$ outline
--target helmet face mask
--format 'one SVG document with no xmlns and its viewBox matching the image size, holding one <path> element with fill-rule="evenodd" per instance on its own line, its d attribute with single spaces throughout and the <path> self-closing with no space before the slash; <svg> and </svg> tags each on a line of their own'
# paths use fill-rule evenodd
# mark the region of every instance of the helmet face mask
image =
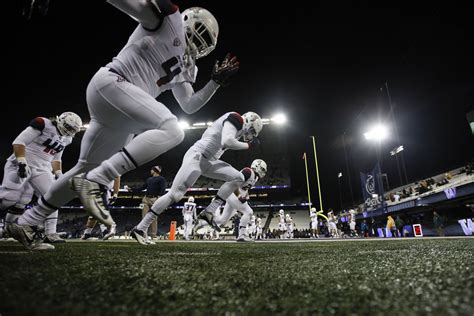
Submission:
<svg viewBox="0 0 474 316">
<path fill-rule="evenodd" d="M 261 178 L 265 177 L 267 170 L 267 165 L 264 160 L 260 159 L 256 159 L 252 162 L 251 167 L 251 169 Z"/>
<path fill-rule="evenodd" d="M 185 30 L 186 44 L 187 44 L 186 51 L 187 58 L 198 59 L 206 56 L 214 50 L 216 46 L 219 31 L 219 27 L 217 21 L 214 17 L 208 10 L 198 7 L 193 7 L 188 9 L 187 9 L 182 13 L 183 25 Z"/>
<path fill-rule="evenodd" d="M 82 126 L 82 121 L 80 117 L 76 114 L 72 112 L 64 112 L 56 118 L 56 125 L 58 130 L 62 136 L 69 136 L 73 137 L 76 133 L 80 131 Z"/>
</svg>

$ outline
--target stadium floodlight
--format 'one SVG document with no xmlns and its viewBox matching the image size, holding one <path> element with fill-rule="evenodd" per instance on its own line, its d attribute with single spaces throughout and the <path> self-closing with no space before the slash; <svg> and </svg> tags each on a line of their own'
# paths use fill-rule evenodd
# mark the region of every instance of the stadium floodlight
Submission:
<svg viewBox="0 0 474 316">
<path fill-rule="evenodd" d="M 206 123 L 208 127 L 209 126 L 212 126 L 213 122 L 210 121 Z"/>
<path fill-rule="evenodd" d="M 341 178 L 342 176 L 342 172 L 339 172 L 338 174 L 338 178 Z"/>
<path fill-rule="evenodd" d="M 396 147 L 390 151 L 390 155 L 393 156 L 399 153 L 404 150 L 404 146 L 403 145 L 399 145 L 401 146 Z"/>
<path fill-rule="evenodd" d="M 190 126 L 188 122 L 186 121 L 179 121 L 178 123 L 181 129 L 182 128 L 184 130 L 189 129 Z"/>
<path fill-rule="evenodd" d="M 279 113 L 277 114 L 271 118 L 271 121 L 276 124 L 282 124 L 286 123 L 287 119 L 285 115 L 281 113 Z"/>
<path fill-rule="evenodd" d="M 271 120 L 267 118 L 262 118 L 261 121 L 262 119 L 262 124 L 265 125 L 266 125 L 270 124 Z"/>
<path fill-rule="evenodd" d="M 381 141 L 387 138 L 388 136 L 388 128 L 383 125 L 380 124 L 373 126 L 369 131 L 364 133 L 364 135 L 365 139 L 370 140 Z"/>
<path fill-rule="evenodd" d="M 195 123 L 191 126 L 196 127 L 205 127 L 206 125 L 206 123 L 204 122 L 197 122 L 199 123 Z"/>
</svg>

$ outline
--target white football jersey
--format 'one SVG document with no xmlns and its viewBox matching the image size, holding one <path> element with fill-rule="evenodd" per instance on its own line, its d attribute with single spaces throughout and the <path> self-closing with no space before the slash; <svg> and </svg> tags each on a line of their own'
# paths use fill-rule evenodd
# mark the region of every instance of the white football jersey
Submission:
<svg viewBox="0 0 474 316">
<path fill-rule="evenodd" d="M 191 220 L 194 216 L 196 211 L 196 203 L 190 202 L 185 202 L 183 208 L 183 216 L 186 218 L 191 218 Z"/>
<path fill-rule="evenodd" d="M 310 213 L 310 219 L 313 221 L 318 221 L 317 214 L 316 212 L 312 211 Z"/>
<path fill-rule="evenodd" d="M 285 215 L 283 214 L 279 214 L 280 217 L 279 222 L 281 224 L 285 224 Z"/>
<path fill-rule="evenodd" d="M 238 113 L 234 112 L 228 112 L 213 122 L 211 126 L 206 129 L 202 136 L 200 140 L 196 142 L 193 146 L 194 149 L 204 155 L 207 159 L 212 160 L 217 160 L 222 156 L 226 149 L 222 147 L 222 132 L 224 123 L 228 121 L 236 127 L 238 131 L 236 138 L 239 138 L 241 133 L 243 123 L 243 119 Z"/>
<path fill-rule="evenodd" d="M 124 76 L 126 80 L 142 89 L 155 98 L 163 92 L 172 88 L 176 85 L 185 82 L 194 83 L 197 75 L 197 68 L 194 64 L 190 65 L 185 65 L 183 58 L 185 51 L 186 43 L 184 29 L 180 12 L 178 10 L 174 13 L 163 17 L 162 25 L 155 31 L 149 31 L 138 25 L 130 37 L 126 45 L 112 61 L 106 65 Z"/>
<path fill-rule="evenodd" d="M 356 217 L 355 214 L 350 214 L 350 222 L 355 222 L 356 221 Z"/>
<path fill-rule="evenodd" d="M 51 162 L 54 160 L 61 160 L 62 152 L 67 145 L 71 144 L 72 140 L 72 136 L 61 136 L 58 131 L 55 125 L 53 125 L 52 121 L 43 117 L 37 117 L 30 122 L 30 127 L 40 131 L 42 133 L 30 143 L 25 145 L 26 151 L 26 159 L 29 166 L 40 168 L 51 168 Z M 15 155 L 13 154 L 7 159 L 11 161 L 16 160 Z"/>
</svg>

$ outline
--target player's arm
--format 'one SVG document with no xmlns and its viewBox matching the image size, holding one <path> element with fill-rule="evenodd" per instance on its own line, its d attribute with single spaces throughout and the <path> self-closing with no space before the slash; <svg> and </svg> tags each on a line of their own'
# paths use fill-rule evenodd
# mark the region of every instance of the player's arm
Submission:
<svg viewBox="0 0 474 316">
<path fill-rule="evenodd" d="M 196 112 L 202 108 L 212 97 L 215 93 L 219 87 L 219 85 L 211 80 L 200 90 L 195 92 L 190 82 L 184 82 L 175 86 L 172 90 L 174 96 L 178 103 L 182 109 L 186 114 L 192 114 Z"/>
<path fill-rule="evenodd" d="M 147 31 L 156 31 L 160 27 L 165 16 L 175 13 L 178 9 L 178 7 L 168 0 L 107 0 L 107 2 L 138 21 Z"/>
<path fill-rule="evenodd" d="M 114 179 L 113 190 L 113 194 L 112 198 L 115 199 L 117 199 L 120 188 L 121 181 L 121 177 L 119 176 L 118 176 Z"/>
<path fill-rule="evenodd" d="M 224 127 L 223 125 L 222 133 L 221 144 L 223 148 L 234 150 L 245 150 L 250 148 L 250 145 L 248 143 L 237 140 L 236 137 L 238 131 L 236 125 L 239 124 L 235 122 L 231 119 L 224 122 Z"/>
</svg>

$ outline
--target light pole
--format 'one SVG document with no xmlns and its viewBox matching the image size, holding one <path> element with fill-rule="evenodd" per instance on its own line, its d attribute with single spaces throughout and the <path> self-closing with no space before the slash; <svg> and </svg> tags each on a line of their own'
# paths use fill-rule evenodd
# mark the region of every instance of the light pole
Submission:
<svg viewBox="0 0 474 316">
<path fill-rule="evenodd" d="M 403 181 L 402 176 L 400 169 L 400 166 L 398 160 L 398 154 L 400 154 L 404 149 L 405 148 L 401 145 L 394 148 L 390 151 L 390 155 L 395 157 L 397 165 L 398 172 L 400 180 L 400 185 L 403 185 Z"/>
<path fill-rule="evenodd" d="M 341 184 L 342 172 L 339 172 L 338 175 L 338 182 L 339 196 L 340 208 L 340 212 L 342 209 L 342 197 Z"/>
<path fill-rule="evenodd" d="M 376 146 L 376 157 L 380 172 L 378 176 L 380 177 L 380 183 L 384 183 L 382 181 L 382 173 L 381 156 L 381 152 L 380 148 L 382 141 L 388 138 L 388 128 L 382 124 L 378 124 L 373 126 L 365 133 L 364 132 L 364 136 L 366 140 L 375 142 Z"/>
<path fill-rule="evenodd" d="M 352 205 L 350 206 L 354 207 L 355 205 L 353 192 L 352 185 L 351 177 L 350 172 L 348 160 L 346 149 L 345 140 L 345 131 L 342 135 L 342 139 L 344 152 L 346 165 L 347 172 L 348 176 L 348 180 L 351 197 Z"/>
<path fill-rule="evenodd" d="M 401 163 L 404 174 L 405 179 L 405 183 L 408 183 L 408 179 L 404 160 L 403 153 L 403 147 L 401 144 L 398 129 L 397 124 L 395 119 L 394 110 L 391 100 L 391 96 L 389 91 L 388 84 L 389 83 L 385 82 L 385 86 L 388 98 L 390 109 L 391 116 L 394 128 L 396 138 L 399 147 L 402 147 L 402 150 L 396 153 L 400 153 L 400 155 Z M 397 166 L 398 164 L 398 158 L 397 160 Z"/>
</svg>

